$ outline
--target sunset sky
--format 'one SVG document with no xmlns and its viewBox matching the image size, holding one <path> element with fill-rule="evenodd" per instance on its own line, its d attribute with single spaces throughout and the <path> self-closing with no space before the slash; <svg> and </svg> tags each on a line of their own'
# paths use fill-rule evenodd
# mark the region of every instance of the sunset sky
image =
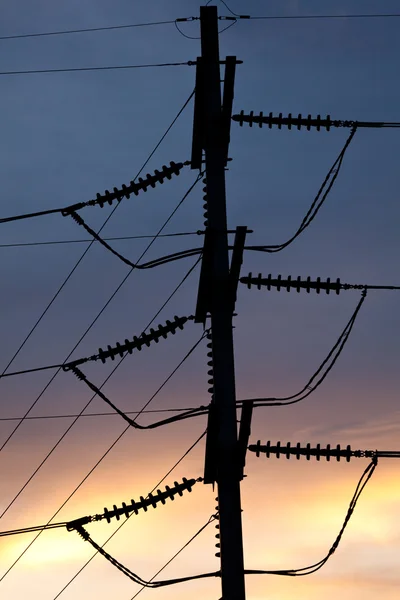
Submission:
<svg viewBox="0 0 400 600">
<path fill-rule="evenodd" d="M 54 36 L 0 39 L 1 179 L 1 218 L 81 202 L 132 180 L 194 88 L 195 66 L 14 75 L 3 74 L 12 71 L 186 62 L 200 55 L 199 22 L 179 23 L 184 38 L 173 24 Z M 345 19 L 242 20 L 220 35 L 220 56 L 235 55 L 244 63 L 237 67 L 234 111 L 332 116 L 337 119 L 400 121 L 400 88 L 398 71 L 400 17 Z M 331 194 L 313 223 L 291 246 L 278 254 L 245 253 L 242 273 L 338 278 L 347 283 L 399 285 L 399 129 L 357 130 Z M 399 363 L 399 291 L 369 291 L 342 355 L 322 386 L 302 403 L 287 407 L 258 408 L 254 413 L 251 440 L 351 445 L 355 449 L 400 450 Z M 326 555 L 342 524 L 357 482 L 368 461 L 360 458 L 350 462 L 268 459 L 248 453 L 242 496 L 245 566 L 250 569 L 296 569 L 316 562 Z M 249 289 L 239 285 L 235 334 L 237 399 L 291 395 L 303 387 L 333 346 L 360 299 L 359 290 L 330 295 Z M 294 234 L 350 131 L 315 132 L 232 125 L 227 195 L 229 228 L 244 224 L 255 231 L 248 237 L 249 244 L 279 244 Z M 247 600 L 347 600 L 398 599 L 400 582 L 400 462 L 382 460 L 364 492 L 336 553 L 322 570 L 307 577 L 247 576 Z M 0 372 L 4 370 L 89 243 L 16 246 L 12 244 L 88 239 L 87 233 L 70 219 L 58 214 L 1 225 Z M 62 591 L 95 551 L 75 533 L 62 528 L 43 532 L 15 566 L 4 576 L 36 534 L 0 538 L 0 598 L 131 600 L 140 588 L 99 555 Z M 150 431 L 128 430 L 53 520 L 67 521 L 147 495 L 206 428 L 205 416 Z M 102 247 L 94 243 L 31 336 L 8 368 L 9 372 L 62 363 L 131 269 Z M 118 415 L 79 418 L 1 519 L 0 531 L 47 523 L 127 426 Z M 200 1 L 70 0 L 66 2 L 15 0 L 0 9 L 0 37 L 198 17 Z M 216 490 L 197 482 L 190 494 L 131 518 L 105 547 L 110 554 L 144 579 L 150 579 L 214 514 Z M 196 260 L 191 258 L 144 271 L 134 270 L 75 351 L 73 358 L 96 354 L 97 350 L 140 334 Z M 123 411 L 139 411 L 202 335 L 202 327 L 189 321 L 184 330 L 125 359 L 103 390 Z M 0 515 L 5 510 L 75 419 L 26 419 L 0 453 Z M 180 176 L 121 203 L 102 232 L 106 238 L 155 234 L 198 175 L 185 166 Z M 400 12 L 397 0 L 251 0 L 230 0 L 232 11 L 255 16 L 342 15 Z M 152 410 L 209 404 L 206 348 L 204 340 L 147 408 Z M 55 372 L 50 370 L 1 379 L 0 447 L 38 396 Z M 91 398 L 90 390 L 70 373 L 59 373 L 41 396 L 28 417 L 79 414 Z M 219 569 L 212 523 L 156 579 L 177 578 Z M 193 107 L 190 103 L 144 170 L 142 176 L 167 164 L 190 159 Z M 221 598 L 219 578 L 142 591 L 143 599 Z M 202 185 L 198 184 L 168 225 L 165 234 L 203 230 Z M 197 267 L 152 325 L 195 312 L 199 271 Z M 204 438 L 160 486 L 203 475 Z M 158 238 L 143 260 L 202 245 L 203 236 Z M 118 251 L 136 262 L 150 239 L 111 241 Z M 109 361 L 81 367 L 99 387 L 117 364 Z M 80 214 L 98 231 L 112 209 L 86 208 Z M 87 525 L 94 540 L 101 545 L 121 523 Z M 85 412 L 110 412 L 102 400 L 96 397 Z M 159 413 L 142 415 L 139 422 L 147 424 L 164 416 Z M 218 1 L 219 15 L 231 13 Z"/>
</svg>

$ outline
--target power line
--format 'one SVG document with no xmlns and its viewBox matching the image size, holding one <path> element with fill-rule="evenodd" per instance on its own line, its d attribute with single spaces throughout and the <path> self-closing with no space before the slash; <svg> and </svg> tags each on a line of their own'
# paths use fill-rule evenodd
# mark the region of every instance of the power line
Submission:
<svg viewBox="0 0 400 600">
<path fill-rule="evenodd" d="M 354 127 L 351 132 L 337 158 L 330 169 L 318 191 L 318 192 L 295 234 L 282 244 L 261 246 L 247 246 L 246 249 L 262 251 L 268 253 L 273 253 L 281 251 L 295 241 L 312 222 L 314 220 L 329 194 L 338 176 L 341 169 L 345 154 L 356 132 L 356 127 Z"/>
<path fill-rule="evenodd" d="M 206 432 L 205 430 L 199 437 L 173 466 L 153 488 L 149 493 L 153 493 L 165 480 L 173 471 L 184 459 L 194 448 L 201 440 L 205 436 Z M 86 562 L 53 599 L 55 600 L 61 596 L 61 595 L 69 586 L 81 573 L 96 556 L 99 553 L 96 551 Z M 115 536 L 122 527 L 126 524 L 127 520 L 124 520 L 118 527 L 107 539 L 102 546 L 103 547 Z M 122 435 L 129 429 L 128 425 L 123 432 Z"/>
<path fill-rule="evenodd" d="M 340 19 L 349 18 L 353 19 L 360 18 L 396 18 L 400 17 L 400 13 L 389 13 L 387 14 L 378 13 L 374 14 L 344 14 L 334 15 L 330 14 L 326 15 L 279 15 L 257 16 L 243 17 L 247 20 L 299 20 L 328 19 Z"/>
<path fill-rule="evenodd" d="M 57 291 L 22 342 L 6 366 L 2 373 L 3 376 L 18 355 L 40 323 L 58 296 L 93 245 L 94 240 L 92 240 L 65 279 Z M 140 175 L 170 131 L 193 97 L 194 93 L 193 90 L 172 121 L 139 170 L 134 180 Z M 90 330 L 132 273 L 132 268 L 122 280 L 101 310 L 69 354 L 66 360 L 70 357 L 79 344 Z M 30 413 L 60 371 L 60 368 L 52 377 L 25 413 L 25 417 Z M 141 255 L 138 260 L 140 261 L 147 252 L 169 222 L 169 217 L 147 246 Z M 99 234 L 110 220 L 120 204 L 116 204 L 98 231 Z M 0 448 L 0 453 L 10 440 L 22 423 L 23 419 L 16 426 L 5 441 Z"/>
<path fill-rule="evenodd" d="M 109 66 L 87 67 L 68 68 L 48 69 L 25 70 L 15 71 L 4 71 L 0 72 L 0 76 L 2 76 L 36 74 L 62 73 L 69 72 L 82 72 L 97 71 L 120 70 L 133 69 L 156 68 L 162 67 L 185 66 L 192 66 L 196 63 L 192 61 L 186 61 L 188 62 L 165 63 L 130 65 L 117 65 Z"/>
<path fill-rule="evenodd" d="M 0 248 L 11 247 L 27 247 L 49 245 L 84 243 L 89 243 L 93 242 L 93 239 L 79 239 L 75 240 L 58 240 L 37 242 L 19 243 L 14 243 L 0 244 Z M 154 238 L 155 233 L 151 235 L 123 236 L 117 237 L 104 237 L 103 240 L 110 241 L 120 241 L 142 239 L 149 239 Z M 199 235 L 203 235 L 205 231 L 198 230 L 197 231 L 187 232 L 181 232 L 165 234 L 160 234 L 158 238 Z"/>
<path fill-rule="evenodd" d="M 192 541 L 211 523 L 218 518 L 217 515 L 212 515 L 206 523 L 176 552 L 149 580 L 149 583 L 153 581 L 166 567 L 170 565 L 177 556 L 184 550 L 185 550 Z M 147 587 L 144 584 L 141 589 L 130 599 L 133 600 Z"/>
<path fill-rule="evenodd" d="M 176 20 L 168 20 L 166 21 L 162 21 L 142 23 L 118 25 L 112 26 L 97 27 L 66 30 L 45 32 L 25 34 L 20 34 L 5 36 L 0 36 L 0 40 L 20 39 L 29 38 L 64 35 L 105 31 L 127 29 L 161 25 L 174 24 Z M 190 17 L 185 19 L 180 19 L 180 21 L 189 21 L 194 20 L 194 17 Z"/>
<path fill-rule="evenodd" d="M 339 532 L 339 533 L 326 556 L 318 562 L 303 568 L 268 571 L 264 570 L 254 570 L 246 569 L 244 574 L 265 574 L 287 576 L 304 576 L 309 575 L 317 571 L 324 566 L 329 559 L 334 553 L 339 545 L 344 532 L 354 511 L 359 498 L 366 485 L 372 476 L 377 465 L 377 458 L 374 458 L 364 471 L 358 483 L 354 494 L 351 500 L 343 525 Z"/>
<path fill-rule="evenodd" d="M 253 402 L 255 406 L 283 406 L 297 403 L 303 400 L 312 394 L 323 382 L 336 363 L 342 351 L 348 340 L 353 327 L 362 305 L 365 300 L 366 295 L 364 292 L 352 316 L 348 322 L 332 348 L 326 357 L 303 388 L 295 394 L 287 397 L 281 397 L 259 398 L 239 401 L 238 404 L 242 404 L 246 402 Z M 319 380 L 315 381 L 321 373 Z"/>
<path fill-rule="evenodd" d="M 54 419 L 70 418 L 81 417 L 81 418 L 86 417 L 117 416 L 117 414 L 114 410 L 113 412 L 103 412 L 80 414 L 81 415 L 73 414 L 47 415 L 32 416 L 22 417 L 6 417 L 0 418 L 0 422 L 13 421 L 19 421 Z M 145 410 L 140 412 L 144 414 L 147 413 L 152 413 L 156 414 L 160 413 L 181 412 L 185 412 L 189 411 L 196 410 L 201 407 L 186 407 L 184 408 L 175 408 L 163 409 Z M 138 415 L 140 411 L 125 411 L 125 414 L 130 415 Z"/>
<path fill-rule="evenodd" d="M 0 516 L 2 518 L 40 469 L 64 438 L 95 397 L 94 393 L 78 416 L 70 425 L 61 437 L 49 452 L 28 480 L 16 495 Z M 78 490 L 118 442 L 131 427 L 128 425 L 116 439 L 69 496 L 49 520 L 47 524 L 51 522 Z M 197 265 L 199 261 L 197 261 L 188 271 L 144 329 L 147 330 L 187 279 Z M 14 567 L 42 533 L 40 530 L 35 537 L 21 553 L 0 579 L 0 583 Z M 148 407 L 150 403 L 163 388 L 177 370 L 176 368 L 171 375 L 165 380 L 137 414 L 138 417 Z M 108 382 L 126 357 L 126 354 L 116 365 L 100 387 L 100 389 Z"/>
</svg>

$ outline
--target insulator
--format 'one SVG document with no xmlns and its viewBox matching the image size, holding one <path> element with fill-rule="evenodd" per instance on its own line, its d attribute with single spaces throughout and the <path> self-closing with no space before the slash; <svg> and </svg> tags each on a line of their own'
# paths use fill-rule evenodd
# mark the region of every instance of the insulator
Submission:
<svg viewBox="0 0 400 600">
<path fill-rule="evenodd" d="M 121 509 L 114 505 L 112 510 L 104 509 L 104 514 L 99 516 L 99 519 L 105 518 L 109 524 L 111 519 L 115 517 L 118 521 L 121 515 L 125 515 L 127 519 L 132 512 L 138 515 L 138 511 L 142 509 L 146 512 L 149 506 L 156 508 L 159 503 L 165 504 L 166 499 L 174 500 L 176 495 L 182 496 L 184 491 L 191 492 L 193 487 L 196 482 L 196 479 L 188 479 L 184 477 L 182 483 L 174 482 L 174 487 L 166 486 L 165 491 L 157 490 L 156 494 L 149 493 L 146 499 L 140 495 L 140 500 L 136 503 L 132 498 L 130 506 L 123 502 Z"/>
<path fill-rule="evenodd" d="M 87 204 L 94 205 L 98 205 L 102 208 L 106 202 L 111 205 L 114 200 L 120 202 L 123 197 L 129 198 L 131 194 L 138 195 L 140 191 L 146 192 L 148 187 L 154 188 L 157 183 L 163 184 L 165 179 L 170 180 L 173 174 L 178 175 L 185 164 L 181 162 L 177 163 L 171 161 L 169 166 L 163 165 L 161 171 L 155 170 L 154 175 L 146 174 L 145 178 L 139 177 L 137 182 L 131 181 L 129 185 L 122 184 L 121 189 L 114 187 L 113 192 L 109 192 L 109 190 L 105 190 L 104 194 L 96 193 L 96 200 L 91 201 Z"/>
<path fill-rule="evenodd" d="M 293 117 L 291 112 L 285 118 L 281 112 L 278 116 L 274 117 L 271 111 L 268 116 L 264 116 L 263 112 L 260 112 L 259 115 L 254 115 L 254 111 L 250 111 L 249 115 L 245 115 L 243 109 L 239 114 L 231 116 L 233 120 L 239 122 L 240 126 L 247 122 L 251 128 L 254 124 L 258 124 L 260 128 L 265 124 L 271 129 L 274 125 L 281 129 L 284 125 L 290 130 L 295 127 L 299 130 L 304 126 L 309 131 L 314 126 L 319 132 L 321 128 L 330 131 L 331 127 L 355 127 L 358 122 L 352 121 L 332 120 L 330 114 L 323 118 L 319 115 L 314 119 L 309 115 L 303 118 L 301 113 L 297 117 Z"/>
<path fill-rule="evenodd" d="M 203 205 L 204 213 L 203 212 L 204 220 L 204 227 L 208 227 L 209 226 L 209 222 L 208 217 L 209 217 L 208 208 L 208 202 L 207 185 L 207 181 L 205 177 L 202 181 L 204 185 L 203 190 L 203 201 L 204 201 Z"/>
<path fill-rule="evenodd" d="M 305 447 L 301 447 L 300 442 L 294 446 L 289 442 L 283 447 L 279 441 L 273 446 L 269 440 L 264 446 L 258 440 L 257 444 L 249 446 L 249 450 L 255 453 L 258 458 L 262 452 L 268 459 L 273 454 L 279 459 L 282 453 L 288 460 L 292 455 L 298 459 L 304 455 L 308 461 L 312 457 L 318 460 L 322 457 L 329 461 L 331 457 L 336 458 L 338 462 L 344 457 L 348 463 L 352 456 L 360 457 L 364 454 L 360 451 L 352 451 L 349 444 L 343 449 L 339 443 L 334 449 L 328 443 L 325 449 L 319 444 L 312 448 L 310 443 L 307 443 Z"/>
<path fill-rule="evenodd" d="M 318 295 L 321 291 L 325 291 L 328 295 L 332 290 L 338 295 L 342 289 L 349 289 L 357 287 L 355 286 L 341 283 L 339 278 L 333 283 L 329 277 L 324 283 L 319 276 L 314 282 L 309 276 L 303 281 L 299 275 L 295 280 L 290 276 L 283 280 L 281 275 L 279 275 L 274 279 L 270 273 L 267 277 L 262 277 L 261 272 L 257 277 L 253 277 L 252 272 L 246 277 L 240 278 L 240 282 L 247 285 L 249 290 L 254 284 L 259 291 L 263 285 L 265 287 L 270 291 L 272 287 L 279 291 L 283 288 L 288 292 L 294 289 L 299 293 L 301 289 L 305 289 L 309 294 L 311 290 L 315 290 Z"/>
<path fill-rule="evenodd" d="M 134 349 L 140 351 L 144 345 L 149 347 L 151 342 L 159 343 L 160 338 L 166 339 L 168 334 L 174 335 L 178 329 L 182 330 L 186 322 L 192 319 L 192 317 L 181 317 L 175 316 L 173 321 L 167 320 L 165 325 L 158 325 L 157 329 L 151 328 L 148 333 L 143 333 L 140 337 L 134 336 L 132 341 L 125 339 L 125 343 L 121 344 L 117 342 L 114 348 L 108 345 L 106 351 L 99 347 L 98 355 L 92 358 L 96 360 L 99 359 L 104 363 L 110 357 L 112 361 L 117 356 L 123 357 L 124 353 L 127 352 L 131 354 Z"/>
<path fill-rule="evenodd" d="M 210 331 L 206 335 L 207 340 L 209 340 L 206 346 L 208 347 L 207 357 L 212 360 L 207 361 L 207 366 L 211 367 L 207 372 L 209 378 L 207 382 L 210 387 L 207 390 L 209 394 L 214 395 L 214 367 L 212 347 L 212 335 Z"/>
<path fill-rule="evenodd" d="M 215 526 L 216 531 L 217 529 L 217 534 L 216 532 L 215 537 L 217 540 L 220 540 L 220 535 L 219 530 L 220 532 L 220 527 L 219 523 L 216 523 Z M 218 503 L 215 507 L 218 516 L 216 517 L 219 521 L 219 505 Z M 219 550 L 221 546 L 219 541 L 216 544 L 215 542 L 215 547 Z M 215 553 L 216 558 L 217 557 L 220 557 L 220 552 Z M 217 503 L 218 501 L 218 497 L 216 497 L 215 499 Z"/>
</svg>

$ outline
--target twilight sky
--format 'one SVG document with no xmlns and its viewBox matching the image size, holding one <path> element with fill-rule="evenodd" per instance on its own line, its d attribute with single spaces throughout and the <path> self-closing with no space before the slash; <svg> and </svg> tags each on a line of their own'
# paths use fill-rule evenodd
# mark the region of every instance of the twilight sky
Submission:
<svg viewBox="0 0 400 600">
<path fill-rule="evenodd" d="M 6 76 L 5 71 L 192 61 L 200 54 L 200 40 L 183 38 L 172 25 L 46 37 L 0 40 L 1 177 L 2 191 L 1 217 L 77 203 L 132 180 L 193 89 L 195 68 L 188 67 Z M 275 20 L 241 21 L 220 36 L 220 56 L 235 55 L 244 63 L 237 68 L 234 111 L 319 114 L 341 119 L 400 121 L 398 68 L 400 19 L 341 19 L 323 20 Z M 398 131 L 358 130 L 347 153 L 335 187 L 314 222 L 292 245 L 278 255 L 246 253 L 242 272 L 339 278 L 347 283 L 399 284 Z M 355 448 L 398 450 L 400 429 L 398 399 L 399 325 L 397 292 L 369 292 L 342 356 L 318 392 L 293 407 L 259 408 L 254 415 L 251 440 L 351 445 Z M 258 459 L 249 452 L 242 496 L 246 568 L 266 569 L 300 568 L 322 559 L 336 537 L 365 462 L 336 463 Z M 233 122 L 227 183 L 229 226 L 246 225 L 255 231 L 248 240 L 253 244 L 281 244 L 295 232 L 347 137 L 348 130 L 325 132 L 250 128 Z M 235 334 L 238 399 L 291 394 L 302 388 L 334 343 L 360 300 L 358 290 L 332 295 L 260 291 L 239 287 Z M 364 493 L 336 554 L 321 571 L 308 577 L 247 576 L 248 600 L 289 600 L 398 598 L 400 534 L 398 508 L 400 499 L 399 464 L 382 461 Z M 71 219 L 56 215 L 1 225 L 0 370 L 4 369 L 88 245 L 83 243 L 14 247 L 8 244 L 88 239 Z M 93 554 L 93 549 L 76 534 L 62 529 L 44 532 L 9 573 L 1 578 L 35 536 L 28 534 L 0 539 L 0 592 L 2 598 L 130 600 L 140 588 L 98 555 L 60 595 L 62 589 Z M 206 428 L 205 416 L 152 431 L 129 430 L 57 515 L 56 521 L 70 520 L 147 494 Z M 9 371 L 62 362 L 130 270 L 98 244 L 94 244 L 12 364 Z M 46 523 L 125 429 L 125 423 L 115 415 L 80 418 L 1 519 L 0 531 Z M 16 0 L 0 9 L 0 36 L 168 20 L 199 15 L 200 2 L 179 0 L 139 2 L 95 0 L 60 2 Z M 190 494 L 129 520 L 105 548 L 143 578 L 150 578 L 206 522 L 215 509 L 215 491 L 199 482 Z M 191 258 L 154 269 L 132 273 L 72 356 L 93 355 L 99 347 L 139 335 L 191 266 Z M 201 335 L 201 327 L 189 322 L 184 331 L 126 358 L 104 388 L 106 394 L 125 411 L 140 410 Z M 25 420 L 0 454 L 0 514 L 4 511 L 74 420 L 66 418 Z M 106 237 L 154 234 L 195 180 L 196 173 L 186 167 L 177 178 L 121 203 L 102 233 Z M 232 11 L 254 15 L 400 13 L 398 0 L 283 0 L 232 2 Z M 203 342 L 148 407 L 154 409 L 207 405 L 206 347 Z M 1 379 L 0 447 L 19 422 L 5 419 L 22 417 L 51 379 L 52 370 Z M 28 416 L 71 415 L 79 413 L 90 399 L 89 390 L 69 373 L 59 373 Z M 180 577 L 220 568 L 215 553 L 214 525 L 210 525 L 159 577 Z M 190 159 L 193 104 L 189 105 L 143 172 L 147 174 L 167 163 Z M 166 232 L 194 232 L 203 228 L 201 184 L 196 187 L 166 228 Z M 212 579 L 142 592 L 161 599 L 220 598 L 220 581 Z M 154 323 L 176 316 L 194 313 L 199 269 L 195 270 Z M 204 445 L 202 441 L 160 486 L 203 474 Z M 146 260 L 202 244 L 202 236 L 157 239 Z M 113 241 L 114 247 L 133 261 L 138 259 L 149 239 Z M 101 227 L 111 208 L 86 208 L 81 214 L 95 230 Z M 99 386 L 116 363 L 85 366 L 83 370 Z M 118 525 L 102 523 L 87 526 L 97 543 L 103 543 Z M 179 24 L 188 36 L 199 36 L 198 22 Z M 95 398 L 85 412 L 109 412 L 102 401 Z M 142 415 L 143 424 L 163 415 Z M 220 15 L 230 14 L 218 2 Z"/>
</svg>

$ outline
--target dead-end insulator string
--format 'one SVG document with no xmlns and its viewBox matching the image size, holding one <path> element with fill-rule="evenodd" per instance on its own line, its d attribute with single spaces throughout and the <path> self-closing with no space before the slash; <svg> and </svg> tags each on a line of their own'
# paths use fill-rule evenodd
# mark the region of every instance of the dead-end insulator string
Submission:
<svg viewBox="0 0 400 600">
<path fill-rule="evenodd" d="M 184 166 L 190 165 L 190 161 L 180 162 L 176 163 L 172 160 L 169 166 L 163 165 L 161 171 L 155 170 L 154 174 L 147 174 L 145 178 L 139 177 L 137 182 L 132 180 L 129 185 L 122 184 L 121 188 L 114 187 L 112 192 L 105 190 L 104 194 L 96 193 L 96 200 L 91 200 L 85 203 L 84 206 L 99 206 L 103 208 L 105 204 L 111 205 L 116 199 L 119 203 L 124 197 L 129 199 L 132 194 L 136 196 L 142 191 L 147 193 L 148 187 L 155 188 L 156 184 L 163 184 L 165 179 L 171 180 L 172 175 L 179 175 Z M 62 215 L 67 216 L 76 211 L 82 205 L 73 205 L 62 210 Z"/>
<path fill-rule="evenodd" d="M 379 290 L 400 290 L 400 286 L 375 285 L 363 284 L 356 284 L 342 283 L 338 277 L 334 282 L 329 277 L 323 282 L 320 277 L 312 281 L 310 276 L 303 280 L 300 276 L 292 279 L 292 277 L 283 278 L 280 274 L 274 279 L 270 273 L 267 277 L 263 277 L 261 273 L 256 277 L 253 277 L 251 271 L 248 276 L 240 278 L 240 283 L 247 285 L 249 290 L 255 285 L 259 291 L 264 286 L 269 292 L 273 287 L 277 291 L 285 290 L 289 292 L 294 288 L 298 293 L 304 289 L 308 294 L 312 290 L 319 294 L 322 290 L 328 294 L 332 291 L 338 295 L 343 290 L 362 290 L 364 291 L 372 289 Z"/>
<path fill-rule="evenodd" d="M 246 115 L 243 110 L 239 114 L 232 115 L 232 120 L 239 123 L 241 127 L 245 122 L 251 127 L 256 124 L 261 128 L 266 124 L 270 130 L 274 125 L 281 129 L 286 126 L 290 131 L 292 127 L 301 130 L 304 126 L 308 132 L 314 127 L 319 132 L 322 128 L 329 132 L 331 128 L 400 128 L 400 122 L 379 122 L 351 120 L 342 120 L 332 119 L 329 114 L 324 119 L 319 115 L 313 117 L 309 114 L 306 118 L 299 114 L 295 117 L 290 113 L 285 118 L 281 112 L 277 117 L 271 112 L 266 116 L 262 111 L 257 115 L 252 111 Z"/>
<path fill-rule="evenodd" d="M 131 500 L 130 505 L 123 502 L 120 509 L 114 504 L 112 509 L 105 508 L 103 513 L 92 516 L 80 518 L 66 523 L 66 527 L 68 531 L 74 531 L 78 526 L 87 524 L 91 522 L 105 520 L 110 524 L 112 517 L 119 521 L 121 516 L 128 518 L 133 512 L 136 516 L 141 509 L 146 513 L 149 507 L 157 508 L 160 503 L 164 505 L 168 499 L 174 500 L 177 495 L 182 497 L 184 491 L 191 492 L 193 487 L 202 478 L 194 479 L 196 478 L 188 479 L 184 477 L 181 483 L 175 481 L 173 487 L 165 486 L 165 491 L 157 490 L 155 494 L 150 494 L 145 498 L 141 495 L 139 501 Z"/>
<path fill-rule="evenodd" d="M 149 332 L 145 332 L 138 336 L 134 336 L 132 340 L 125 339 L 124 343 L 117 342 L 115 346 L 108 345 L 106 350 L 99 348 L 98 353 L 91 356 L 71 361 L 63 365 L 63 371 L 69 371 L 73 367 L 91 361 L 96 361 L 100 360 L 103 364 L 109 359 L 113 360 L 117 357 L 123 357 L 125 353 L 132 354 L 134 350 L 141 351 L 144 346 L 149 347 L 152 342 L 158 343 L 161 338 L 166 339 L 169 334 L 175 335 L 176 331 L 183 330 L 184 326 L 188 321 L 192 321 L 194 318 L 192 315 L 187 317 L 186 316 L 178 317 L 176 315 L 172 321 L 167 320 L 165 325 L 160 324 L 156 328 L 150 328 Z"/>
</svg>

